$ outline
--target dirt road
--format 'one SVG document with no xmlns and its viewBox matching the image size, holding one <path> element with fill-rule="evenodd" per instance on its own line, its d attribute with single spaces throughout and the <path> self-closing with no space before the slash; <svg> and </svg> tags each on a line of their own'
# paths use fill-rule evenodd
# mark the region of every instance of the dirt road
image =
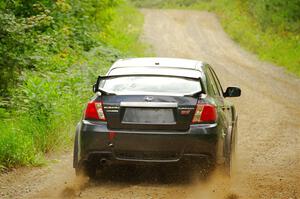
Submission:
<svg viewBox="0 0 300 199">
<path fill-rule="evenodd" d="M 197 180 L 187 177 L 183 171 L 175 175 L 169 175 L 159 169 L 153 168 L 145 168 L 129 169 L 124 172 L 121 168 L 108 169 L 101 173 L 96 181 L 91 182 L 86 179 L 75 178 L 71 165 L 71 154 L 68 153 L 59 158 L 58 163 L 54 163 L 45 168 L 35 169 L 22 169 L 0 176 L 0 198 L 103 198 L 167 198 L 202 198 L 231 199 L 235 198 L 254 199 L 260 198 L 269 199 L 300 199 L 300 79 L 286 74 L 282 69 L 260 61 L 254 56 L 242 50 L 239 46 L 229 39 L 222 29 L 215 15 L 205 12 L 166 10 L 141 10 L 145 14 L 144 39 L 153 46 L 154 50 L 158 56 L 191 58 L 208 62 L 214 67 L 224 86 L 237 85 L 242 88 L 242 98 L 232 100 L 237 106 L 239 114 L 239 129 L 237 155 L 237 168 L 235 177 L 230 181 L 215 173 L 210 178 Z"/>
</svg>

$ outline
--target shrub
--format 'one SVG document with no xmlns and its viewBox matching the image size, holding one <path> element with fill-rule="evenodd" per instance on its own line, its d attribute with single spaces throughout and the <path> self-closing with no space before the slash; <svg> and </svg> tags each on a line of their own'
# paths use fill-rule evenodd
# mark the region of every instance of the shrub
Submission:
<svg viewBox="0 0 300 199">
<path fill-rule="evenodd" d="M 99 74 L 104 74 L 109 66 L 117 59 L 124 56 L 137 55 L 142 55 L 145 47 L 138 41 L 142 19 L 141 14 L 121 0 L 59 0 L 55 1 L 47 0 L 14 0 L 0 3 L 0 107 L 0 169 L 26 165 L 38 165 L 43 162 L 43 154 L 63 148 L 70 148 L 74 134 L 75 126 L 81 116 L 82 111 L 89 97 L 91 97 L 92 85 Z M 127 10 L 126 12 L 118 12 L 121 7 Z M 133 29 L 127 30 L 130 25 Z"/>
</svg>

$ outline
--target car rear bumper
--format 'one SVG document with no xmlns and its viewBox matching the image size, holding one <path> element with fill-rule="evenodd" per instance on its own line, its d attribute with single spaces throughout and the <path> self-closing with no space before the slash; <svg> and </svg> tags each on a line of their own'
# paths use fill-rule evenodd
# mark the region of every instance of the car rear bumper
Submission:
<svg viewBox="0 0 300 199">
<path fill-rule="evenodd" d="M 189 130 L 184 132 L 176 132 L 146 131 L 126 131 L 108 130 L 106 122 L 92 122 L 84 120 L 80 123 L 79 129 L 78 142 L 79 149 L 78 158 L 78 164 L 81 164 L 85 161 L 94 161 L 107 160 L 113 163 L 132 163 L 136 164 L 159 163 L 167 163 L 183 161 L 188 159 L 190 160 L 202 158 L 215 159 L 218 143 L 218 128 L 217 124 L 213 124 L 191 125 Z"/>
</svg>

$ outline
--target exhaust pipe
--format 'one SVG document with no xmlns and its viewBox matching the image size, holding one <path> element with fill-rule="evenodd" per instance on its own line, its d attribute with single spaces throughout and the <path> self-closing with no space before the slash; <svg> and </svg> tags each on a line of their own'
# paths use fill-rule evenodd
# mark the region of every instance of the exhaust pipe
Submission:
<svg viewBox="0 0 300 199">
<path fill-rule="evenodd" d="M 106 158 L 102 158 L 100 161 L 101 166 L 102 165 L 105 165 L 107 163 L 107 159 Z"/>
</svg>

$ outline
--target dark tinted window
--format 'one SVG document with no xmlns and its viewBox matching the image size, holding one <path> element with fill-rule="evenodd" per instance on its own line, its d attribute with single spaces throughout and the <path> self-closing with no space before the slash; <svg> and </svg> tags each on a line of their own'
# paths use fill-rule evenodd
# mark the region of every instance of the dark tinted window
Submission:
<svg viewBox="0 0 300 199">
<path fill-rule="evenodd" d="M 220 95 L 216 84 L 212 74 L 208 67 L 206 67 L 205 70 L 207 82 L 208 92 L 208 94 L 213 95 Z"/>
<path fill-rule="evenodd" d="M 223 90 L 220 84 L 219 80 L 216 75 L 213 69 L 210 67 L 209 69 L 212 75 L 216 86 L 218 91 L 219 95 L 223 96 Z"/>
</svg>

